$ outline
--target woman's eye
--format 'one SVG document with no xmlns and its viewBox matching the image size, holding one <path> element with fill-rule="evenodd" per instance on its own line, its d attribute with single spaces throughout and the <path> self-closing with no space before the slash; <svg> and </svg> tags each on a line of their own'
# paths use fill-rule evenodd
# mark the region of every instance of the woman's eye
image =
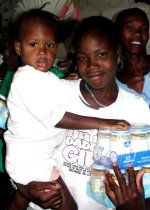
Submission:
<svg viewBox="0 0 150 210">
<path fill-rule="evenodd" d="M 99 52 L 98 55 L 100 57 L 106 57 L 107 53 L 108 52 Z"/>
<path fill-rule="evenodd" d="M 131 29 L 130 30 L 134 28 L 132 26 L 128 26 L 127 29 Z"/>
<path fill-rule="evenodd" d="M 142 26 L 140 30 L 143 32 L 148 32 L 148 28 L 145 26 L 143 26 L 143 28 Z"/>
<path fill-rule="evenodd" d="M 78 61 L 85 61 L 86 59 L 86 57 L 84 56 L 79 56 L 77 57 Z"/>
<path fill-rule="evenodd" d="M 125 29 L 130 30 L 134 29 L 132 28 L 134 27 L 130 24 L 129 24 L 125 26 Z"/>
</svg>

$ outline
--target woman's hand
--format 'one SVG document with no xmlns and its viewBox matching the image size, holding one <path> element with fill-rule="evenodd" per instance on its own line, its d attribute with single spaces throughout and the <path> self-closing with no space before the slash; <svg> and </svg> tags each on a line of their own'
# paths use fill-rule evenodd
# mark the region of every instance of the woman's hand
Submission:
<svg viewBox="0 0 150 210">
<path fill-rule="evenodd" d="M 26 185 L 17 184 L 18 190 L 25 198 L 34 203 L 35 203 L 43 208 L 50 208 L 55 209 L 59 208 L 62 203 L 62 200 L 61 187 L 59 184 L 51 182 L 39 182 L 33 181 Z"/>
<path fill-rule="evenodd" d="M 71 73 L 67 75 L 66 74 L 65 79 L 70 80 L 78 80 L 80 78 L 78 74 L 76 73 Z"/>
<path fill-rule="evenodd" d="M 107 195 L 117 208 L 119 210 L 145 210 L 145 209 L 144 188 L 143 187 L 142 179 L 144 172 L 143 168 L 142 170 L 141 170 L 136 174 L 133 167 L 129 166 L 127 171 L 128 173 L 128 185 L 125 180 L 125 179 L 118 166 L 119 165 L 114 164 L 113 168 L 118 181 L 118 184 L 114 181 L 111 174 L 109 173 L 106 174 L 105 186 Z"/>
</svg>

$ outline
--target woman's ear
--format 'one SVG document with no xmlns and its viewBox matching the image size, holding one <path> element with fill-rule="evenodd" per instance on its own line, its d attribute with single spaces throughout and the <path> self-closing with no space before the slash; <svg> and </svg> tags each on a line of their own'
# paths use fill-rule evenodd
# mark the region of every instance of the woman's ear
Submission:
<svg viewBox="0 0 150 210">
<path fill-rule="evenodd" d="M 21 49 L 20 42 L 16 41 L 14 43 L 14 47 L 17 55 L 20 56 L 21 54 Z"/>
<path fill-rule="evenodd" d="M 120 69 L 120 71 L 123 67 L 123 59 L 124 61 L 121 50 L 121 46 L 118 46 L 117 53 L 118 60 L 117 58 L 118 69 Z"/>
<path fill-rule="evenodd" d="M 121 46 L 119 44 L 117 48 L 117 53 L 118 57 L 121 57 L 122 53 L 121 50 Z"/>
</svg>

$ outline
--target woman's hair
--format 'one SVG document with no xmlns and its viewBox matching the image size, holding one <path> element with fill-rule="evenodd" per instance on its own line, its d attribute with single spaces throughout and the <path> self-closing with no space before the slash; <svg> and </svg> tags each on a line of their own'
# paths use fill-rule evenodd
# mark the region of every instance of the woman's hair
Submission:
<svg viewBox="0 0 150 210">
<path fill-rule="evenodd" d="M 125 9 L 118 13 L 118 15 L 116 17 L 115 21 L 115 25 L 117 32 L 116 30 L 117 34 L 119 40 L 120 38 L 121 33 L 124 23 L 124 21 L 127 17 L 132 16 L 139 17 L 139 16 L 144 18 L 147 25 L 149 28 L 149 21 L 147 16 L 145 12 L 142 10 L 138 8 L 127 8 L 129 9 Z"/>
<path fill-rule="evenodd" d="M 107 38 L 111 45 L 116 48 L 118 43 L 116 38 L 115 27 L 113 21 L 112 21 L 107 18 L 100 16 L 92 16 L 84 19 L 79 23 L 74 33 L 72 41 L 73 46 L 75 50 L 76 51 L 81 38 L 84 37 L 85 34 L 93 32 L 100 36 L 102 35 Z"/>
<path fill-rule="evenodd" d="M 28 27 L 28 23 L 32 21 L 34 22 L 39 21 L 43 23 L 43 24 L 48 26 L 49 28 L 53 29 L 55 37 L 56 37 L 56 42 L 57 40 L 58 34 L 57 29 L 58 21 L 57 16 L 56 16 L 51 13 L 47 11 L 42 10 L 42 8 L 38 8 L 40 9 L 32 9 L 28 11 L 24 12 L 15 20 L 13 25 L 14 29 L 13 31 L 14 33 L 14 39 L 20 41 L 24 33 L 24 30 Z"/>
</svg>

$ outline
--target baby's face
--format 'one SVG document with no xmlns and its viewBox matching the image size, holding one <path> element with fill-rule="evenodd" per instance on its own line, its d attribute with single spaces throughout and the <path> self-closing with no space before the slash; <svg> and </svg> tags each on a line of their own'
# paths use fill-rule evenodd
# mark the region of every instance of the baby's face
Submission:
<svg viewBox="0 0 150 210">
<path fill-rule="evenodd" d="M 28 24 L 24 31 L 24 35 L 20 41 L 15 43 L 15 47 L 17 54 L 21 56 L 22 61 L 25 65 L 29 65 L 41 71 L 46 72 L 51 68 L 56 58 L 56 54 L 57 46 L 56 41 L 55 34 L 52 28 L 47 26 L 47 25 L 40 22 L 33 22 Z"/>
</svg>

